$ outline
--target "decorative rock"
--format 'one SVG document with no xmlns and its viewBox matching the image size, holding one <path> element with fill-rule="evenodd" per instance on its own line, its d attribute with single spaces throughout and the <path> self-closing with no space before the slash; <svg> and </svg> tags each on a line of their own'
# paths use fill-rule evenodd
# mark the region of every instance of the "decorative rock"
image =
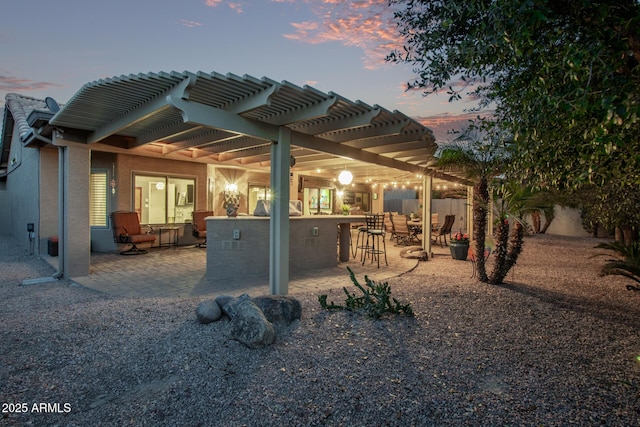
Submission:
<svg viewBox="0 0 640 427">
<path fill-rule="evenodd" d="M 230 295 L 220 295 L 215 298 L 215 300 L 218 304 L 223 310 L 224 313 L 224 307 L 227 303 L 236 298 Z"/>
<path fill-rule="evenodd" d="M 221 305 L 222 310 L 228 317 L 232 319 L 238 315 L 236 307 L 241 302 L 246 300 L 250 300 L 250 296 L 247 294 L 243 294 L 237 298 L 233 297 L 229 298 L 225 304 L 224 301 L 227 297 L 222 297 L 220 307 Z"/>
<path fill-rule="evenodd" d="M 401 250 L 400 255 L 403 258 L 423 260 L 427 260 L 428 258 L 427 254 L 422 247 L 418 246 L 410 246 L 412 247 L 407 247 Z"/>
<path fill-rule="evenodd" d="M 275 331 L 273 325 L 268 321 L 260 308 L 248 298 L 239 297 L 225 305 L 225 311 L 230 315 L 232 324 L 231 334 L 231 338 L 236 340 L 242 343 L 249 348 L 261 348 L 273 343 L 275 339 Z"/>
<path fill-rule="evenodd" d="M 263 312 L 267 320 L 273 323 L 283 323 L 287 326 L 296 320 L 300 320 L 302 310 L 301 303 L 294 298 L 287 296 L 262 296 L 260 297 L 255 297 L 251 299 Z"/>
<path fill-rule="evenodd" d="M 219 320 L 222 314 L 222 311 L 219 304 L 214 300 L 207 300 L 201 302 L 197 307 L 196 312 L 197 318 L 199 322 L 205 324 L 213 322 Z"/>
</svg>

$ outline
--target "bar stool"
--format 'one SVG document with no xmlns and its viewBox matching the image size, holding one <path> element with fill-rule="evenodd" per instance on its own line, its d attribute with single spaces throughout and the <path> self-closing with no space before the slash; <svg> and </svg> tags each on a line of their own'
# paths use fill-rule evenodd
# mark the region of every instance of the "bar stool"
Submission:
<svg viewBox="0 0 640 427">
<path fill-rule="evenodd" d="M 385 228 L 384 223 L 384 214 L 365 214 L 366 230 L 367 239 L 363 255 L 362 264 L 364 265 L 365 260 L 368 255 L 372 257 L 371 262 L 373 262 L 374 258 L 377 258 L 378 269 L 380 265 L 380 255 L 384 254 L 385 260 L 385 264 L 388 266 L 386 254 Z M 382 239 L 382 249 L 380 246 L 380 242 Z"/>
<path fill-rule="evenodd" d="M 358 226 L 357 231 L 356 245 L 354 246 L 351 239 L 350 246 L 351 244 L 353 258 L 355 259 L 359 248 L 361 251 L 361 261 L 363 258 L 364 252 L 367 246 L 366 243 L 366 232 L 367 228 L 365 223 L 365 225 Z M 362 237 L 362 243 L 360 242 Z"/>
</svg>

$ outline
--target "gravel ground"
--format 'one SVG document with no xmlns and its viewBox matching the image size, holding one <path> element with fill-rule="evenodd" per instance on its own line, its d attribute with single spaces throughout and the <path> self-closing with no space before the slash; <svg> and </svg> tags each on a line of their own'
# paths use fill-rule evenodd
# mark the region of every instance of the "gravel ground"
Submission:
<svg viewBox="0 0 640 427">
<path fill-rule="evenodd" d="M 346 312 L 329 312 L 320 308 L 316 294 L 296 294 L 303 306 L 303 318 L 293 330 L 267 349 L 251 350 L 229 339 L 229 322 L 222 321 L 204 326 L 196 322 L 194 309 L 201 299 L 126 299 L 110 297 L 65 282 L 19 287 L 20 280 L 53 273 L 43 261 L 26 255 L 13 255 L 11 242 L 0 239 L 0 398 L 2 405 L 0 425 L 119 426 L 413 426 L 546 426 L 575 425 L 640 426 L 640 293 L 625 290 L 626 281 L 619 277 L 597 277 L 604 258 L 593 258 L 595 239 L 536 236 L 527 238 L 520 261 L 504 286 L 483 285 L 469 278 L 471 265 L 442 256 L 420 264 L 414 271 L 389 281 L 395 298 L 412 304 L 416 318 L 392 317 L 374 321 Z M 344 302 L 342 289 L 329 291 L 329 300 Z"/>
</svg>

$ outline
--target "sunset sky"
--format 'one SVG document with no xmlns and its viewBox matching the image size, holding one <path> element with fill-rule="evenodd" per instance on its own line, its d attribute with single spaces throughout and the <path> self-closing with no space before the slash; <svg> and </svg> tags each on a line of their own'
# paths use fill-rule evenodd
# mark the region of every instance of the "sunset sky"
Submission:
<svg viewBox="0 0 640 427">
<path fill-rule="evenodd" d="M 446 96 L 424 98 L 420 92 L 406 92 L 406 83 L 414 77 L 410 66 L 385 63 L 385 57 L 393 48 L 402 46 L 402 41 L 396 34 L 392 11 L 385 0 L 342 1 L 337 0 L 113 0 L 106 2 L 91 0 L 22 0 L 3 2 L 0 12 L 0 105 L 4 104 L 5 94 L 11 92 L 43 99 L 49 95 L 63 104 L 86 83 L 103 78 L 139 73 L 180 71 L 230 73 L 290 82 L 300 86 L 307 84 L 325 92 L 333 91 L 353 101 L 358 100 L 401 112 L 422 121 L 433 130 L 439 140 L 447 139 L 446 130 L 460 125 L 460 118 L 473 104 L 465 102 L 449 103 Z"/>
</svg>

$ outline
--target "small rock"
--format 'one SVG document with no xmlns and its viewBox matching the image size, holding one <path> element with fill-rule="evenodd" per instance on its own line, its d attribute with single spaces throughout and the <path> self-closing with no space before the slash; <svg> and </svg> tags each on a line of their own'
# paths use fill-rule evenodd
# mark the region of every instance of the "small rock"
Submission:
<svg viewBox="0 0 640 427">
<path fill-rule="evenodd" d="M 222 309 L 229 301 L 230 301 L 236 298 L 230 295 L 220 295 L 216 297 L 215 300 Z"/>
<path fill-rule="evenodd" d="M 216 321 L 220 319 L 222 315 L 222 311 L 219 304 L 214 300 L 207 300 L 201 302 L 198 306 L 196 310 L 197 319 L 200 323 L 207 324 Z"/>
</svg>

